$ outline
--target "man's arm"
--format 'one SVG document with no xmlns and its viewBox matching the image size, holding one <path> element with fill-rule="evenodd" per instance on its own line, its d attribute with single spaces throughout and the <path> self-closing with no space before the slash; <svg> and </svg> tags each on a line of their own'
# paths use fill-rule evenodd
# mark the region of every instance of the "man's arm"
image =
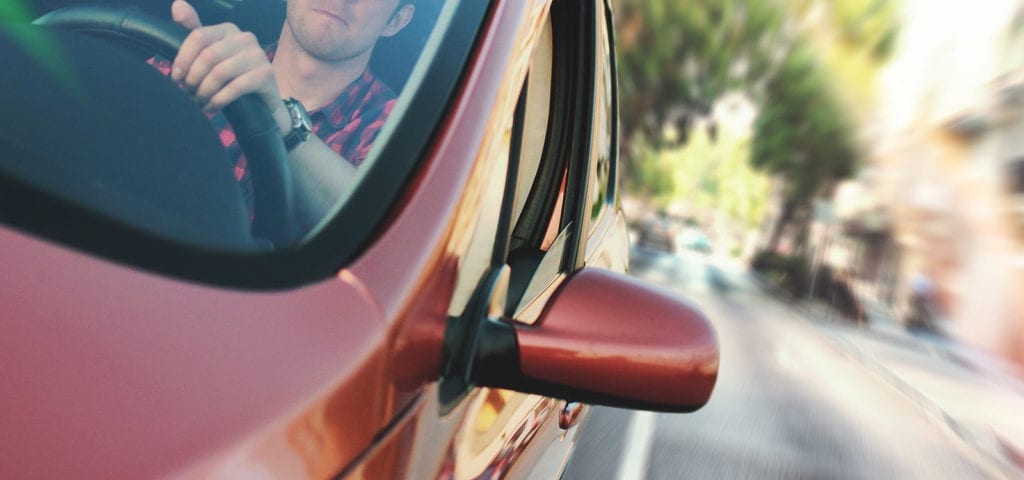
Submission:
<svg viewBox="0 0 1024 480">
<path fill-rule="evenodd" d="M 174 20 L 192 31 L 186 39 L 173 62 L 171 73 L 172 80 L 181 81 L 206 113 L 218 111 L 244 94 L 255 93 L 266 103 L 283 133 L 291 130 L 291 118 L 279 92 L 272 68 L 265 52 L 251 32 L 243 32 L 231 23 L 203 27 L 195 10 L 183 0 L 176 0 L 172 5 L 172 16 Z M 288 158 L 292 172 L 293 203 L 298 225 L 303 231 L 307 231 L 317 224 L 352 185 L 356 168 L 314 135 L 290 152 Z"/>
<path fill-rule="evenodd" d="M 311 230 L 328 212 L 336 203 L 343 193 L 351 189 L 354 181 L 356 167 L 341 157 L 320 139 L 314 135 L 289 153 L 289 162 L 292 167 L 293 199 L 297 223 L 301 230 L 305 232 Z M 290 128 L 291 124 L 289 120 L 285 128 Z"/>
</svg>

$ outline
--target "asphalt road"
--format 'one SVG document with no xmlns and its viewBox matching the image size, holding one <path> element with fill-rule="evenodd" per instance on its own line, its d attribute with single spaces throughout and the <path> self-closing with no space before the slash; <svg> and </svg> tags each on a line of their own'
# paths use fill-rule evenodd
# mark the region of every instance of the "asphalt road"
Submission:
<svg viewBox="0 0 1024 480">
<path fill-rule="evenodd" d="M 954 479 L 999 478 L 999 471 L 941 427 L 922 409 L 837 349 L 815 328 L 793 314 L 791 307 L 762 293 L 743 272 L 698 254 L 677 256 L 636 249 L 631 273 L 673 290 L 702 308 L 716 326 L 721 350 L 720 375 L 710 404 L 694 414 L 667 414 L 594 407 L 565 475 L 565 479 L 720 479 L 743 478 L 828 479 Z"/>
</svg>

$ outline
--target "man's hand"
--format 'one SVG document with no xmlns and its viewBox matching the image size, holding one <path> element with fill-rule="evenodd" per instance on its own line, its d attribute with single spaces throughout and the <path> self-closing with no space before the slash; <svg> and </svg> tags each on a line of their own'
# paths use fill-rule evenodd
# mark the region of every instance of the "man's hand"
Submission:
<svg viewBox="0 0 1024 480">
<path fill-rule="evenodd" d="M 173 62 L 171 77 L 176 81 L 182 81 L 204 111 L 212 113 L 219 110 L 241 96 L 250 93 L 256 93 L 262 98 L 276 118 L 287 120 L 288 115 L 280 96 L 272 66 L 253 33 L 240 31 L 234 24 L 228 23 L 203 27 L 195 9 L 184 0 L 175 0 L 171 7 L 172 18 L 177 23 L 191 30 Z"/>
</svg>

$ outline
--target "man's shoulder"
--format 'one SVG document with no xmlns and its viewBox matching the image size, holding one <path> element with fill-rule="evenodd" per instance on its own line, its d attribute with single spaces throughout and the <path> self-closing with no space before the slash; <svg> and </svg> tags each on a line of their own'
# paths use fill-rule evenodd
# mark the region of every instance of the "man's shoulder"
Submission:
<svg viewBox="0 0 1024 480">
<path fill-rule="evenodd" d="M 397 98 L 397 94 L 382 80 L 375 75 L 373 73 L 368 67 L 363 76 L 363 79 L 369 91 L 367 98 L 377 101 L 385 102 L 393 100 Z"/>
<path fill-rule="evenodd" d="M 386 83 L 374 76 L 368 68 L 358 79 L 351 84 L 330 104 L 321 109 L 333 125 L 338 128 L 355 123 L 357 125 L 366 124 L 366 118 L 386 118 L 390 113 L 397 99 L 397 95 Z"/>
</svg>

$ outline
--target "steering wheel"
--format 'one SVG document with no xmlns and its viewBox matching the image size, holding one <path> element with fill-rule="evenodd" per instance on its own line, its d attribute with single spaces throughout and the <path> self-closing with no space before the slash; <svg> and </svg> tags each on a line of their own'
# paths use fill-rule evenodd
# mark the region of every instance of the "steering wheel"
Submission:
<svg viewBox="0 0 1024 480">
<path fill-rule="evenodd" d="M 288 167 L 287 154 L 280 131 L 269 109 L 255 94 L 247 94 L 225 107 L 223 112 L 228 120 L 245 155 L 254 184 L 255 208 L 252 230 L 253 236 L 268 240 L 279 246 L 294 242 L 301 236 L 292 208 L 291 173 Z M 34 24 L 57 27 L 115 39 L 169 59 L 174 59 L 189 30 L 175 23 L 148 15 L 136 7 L 76 6 L 55 10 L 35 20 Z"/>
</svg>

